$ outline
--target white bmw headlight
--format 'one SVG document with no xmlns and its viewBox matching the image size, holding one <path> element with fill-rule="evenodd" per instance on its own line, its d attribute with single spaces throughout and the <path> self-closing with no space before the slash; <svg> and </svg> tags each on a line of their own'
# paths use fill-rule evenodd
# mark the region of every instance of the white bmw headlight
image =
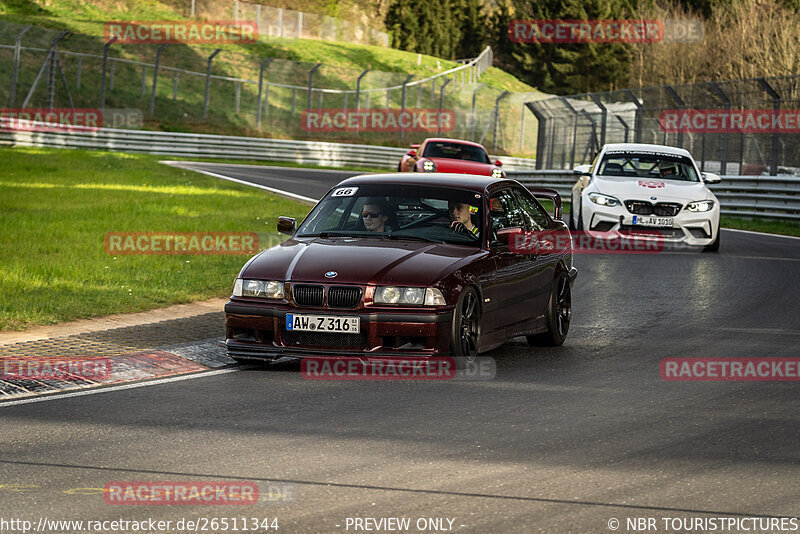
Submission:
<svg viewBox="0 0 800 534">
<path fill-rule="evenodd" d="M 685 209 L 690 212 L 705 212 L 710 211 L 713 207 L 715 203 L 711 200 L 705 200 L 701 201 L 690 202 Z"/>
<path fill-rule="evenodd" d="M 423 305 L 428 306 L 445 304 L 444 297 L 438 289 L 434 288 L 405 287 L 387 286 L 377 286 L 375 292 L 373 302 L 377 304 Z"/>
<path fill-rule="evenodd" d="M 435 172 L 436 168 L 436 166 L 434 162 L 430 160 L 427 160 L 423 162 L 422 167 L 425 172 Z"/>
<path fill-rule="evenodd" d="M 275 299 L 284 299 L 284 283 L 279 281 L 269 281 L 242 279 L 236 279 L 233 292 L 233 296 L 256 297 Z"/>
<path fill-rule="evenodd" d="M 621 204 L 617 198 L 599 193 L 593 192 L 588 195 L 590 200 L 594 203 L 603 206 L 612 207 L 617 206 Z"/>
</svg>

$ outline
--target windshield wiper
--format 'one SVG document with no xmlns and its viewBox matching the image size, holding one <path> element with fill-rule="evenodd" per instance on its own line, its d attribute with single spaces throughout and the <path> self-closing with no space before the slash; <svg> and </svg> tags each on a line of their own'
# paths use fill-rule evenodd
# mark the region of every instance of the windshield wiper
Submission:
<svg viewBox="0 0 800 534">
<path fill-rule="evenodd" d="M 390 233 L 382 237 L 387 239 L 396 240 L 414 240 L 419 241 L 430 242 L 440 244 L 444 241 L 423 237 L 422 236 L 402 235 L 404 234 L 398 235 Z"/>
<path fill-rule="evenodd" d="M 312 236 L 317 236 L 324 239 L 331 237 L 359 237 L 361 234 L 351 232 L 331 231 L 325 231 L 315 235 L 313 233 Z"/>
</svg>

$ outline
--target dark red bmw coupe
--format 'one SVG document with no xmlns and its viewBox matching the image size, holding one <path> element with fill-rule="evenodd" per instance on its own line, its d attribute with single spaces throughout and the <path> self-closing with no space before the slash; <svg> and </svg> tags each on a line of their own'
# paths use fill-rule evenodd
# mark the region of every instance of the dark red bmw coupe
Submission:
<svg viewBox="0 0 800 534">
<path fill-rule="evenodd" d="M 411 145 L 411 149 L 402 159 L 398 167 L 398 171 L 452 173 L 491 176 L 497 178 L 505 178 L 506 174 L 501 168 L 502 163 L 498 160 L 492 162 L 485 148 L 479 144 L 464 140 L 440 138 L 428 138 L 420 145 Z"/>
<path fill-rule="evenodd" d="M 508 243 L 516 234 L 528 231 L 567 231 L 566 225 L 543 209 L 532 193 L 516 181 L 486 177 L 440 174 L 430 176 L 389 174 L 352 177 L 333 188 L 297 227 L 295 219 L 279 218 L 278 229 L 292 238 L 249 259 L 235 281 L 233 295 L 225 307 L 227 350 L 233 359 L 270 361 L 282 356 L 424 357 L 455 356 L 470 360 L 513 337 L 525 335 L 531 344 L 560 345 L 565 341 L 571 317 L 571 287 L 578 271 L 572 265 L 572 247 L 551 254 L 515 254 Z M 550 198 L 558 198 L 555 192 L 543 192 Z"/>
</svg>

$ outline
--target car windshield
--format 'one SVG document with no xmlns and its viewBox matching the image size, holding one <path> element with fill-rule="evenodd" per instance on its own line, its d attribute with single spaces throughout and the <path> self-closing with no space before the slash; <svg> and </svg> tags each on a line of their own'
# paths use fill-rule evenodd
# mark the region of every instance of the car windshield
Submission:
<svg viewBox="0 0 800 534">
<path fill-rule="evenodd" d="M 426 144 L 422 157 L 431 158 L 437 158 L 458 159 L 489 164 L 490 160 L 485 150 L 477 146 L 451 142 L 445 142 L 433 141 Z"/>
<path fill-rule="evenodd" d="M 622 152 L 607 152 L 601 161 L 598 175 L 607 176 L 618 176 L 634 178 L 650 178 L 696 182 L 700 181 L 693 164 L 690 158 L 683 156 L 667 154 Z"/>
<path fill-rule="evenodd" d="M 298 237 L 318 236 L 323 238 L 342 236 L 365 237 L 380 239 L 406 239 L 477 246 L 481 244 L 482 228 L 483 198 L 481 194 L 454 188 L 440 188 L 415 185 L 361 184 L 357 186 L 342 186 L 334 188 L 311 212 L 298 229 Z"/>
</svg>

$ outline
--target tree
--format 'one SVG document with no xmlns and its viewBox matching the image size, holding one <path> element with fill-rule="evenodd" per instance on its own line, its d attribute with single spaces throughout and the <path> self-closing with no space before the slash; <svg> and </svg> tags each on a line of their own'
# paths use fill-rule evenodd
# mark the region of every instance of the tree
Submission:
<svg viewBox="0 0 800 534">
<path fill-rule="evenodd" d="M 450 59 L 473 57 L 479 53 L 484 42 L 483 25 L 481 10 L 481 0 L 426 0 L 422 2 L 415 0 L 394 0 L 388 8 L 384 24 L 392 34 L 392 46 L 399 49 Z"/>
<path fill-rule="evenodd" d="M 545 43 L 512 43 L 508 31 L 510 21 L 515 20 L 604 20 L 629 18 L 624 0 L 540 0 L 534 3 L 527 0 L 512 0 L 512 5 L 500 4 L 492 19 L 491 25 L 492 47 L 501 64 L 523 80 L 546 92 L 565 94 L 599 91 L 621 86 L 628 80 L 631 61 L 630 47 L 623 43 L 575 43 L 567 44 Z"/>
</svg>

